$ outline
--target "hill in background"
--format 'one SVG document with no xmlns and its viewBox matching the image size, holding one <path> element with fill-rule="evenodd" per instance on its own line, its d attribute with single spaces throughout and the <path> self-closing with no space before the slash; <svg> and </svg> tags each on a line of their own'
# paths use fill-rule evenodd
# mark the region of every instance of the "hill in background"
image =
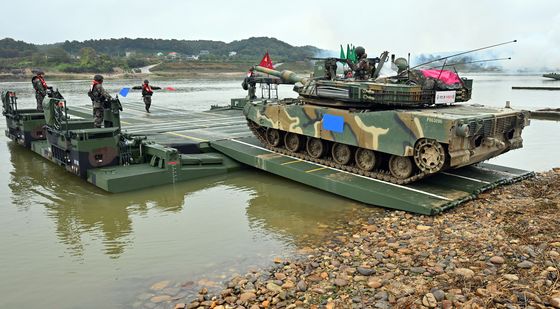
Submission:
<svg viewBox="0 0 560 309">
<path fill-rule="evenodd" d="M 238 70 L 259 62 L 265 53 L 269 51 L 274 63 L 303 61 L 306 57 L 312 57 L 324 51 L 312 46 L 294 46 L 274 38 L 262 37 L 250 37 L 252 38 L 227 43 L 219 41 L 203 40 L 172 40 L 139 38 L 135 39 L 126 38 L 79 41 L 67 41 L 60 43 L 41 45 L 32 44 L 8 38 L 0 40 L 0 71 L 7 73 L 18 73 L 27 72 L 34 68 L 38 68 L 55 72 L 76 73 L 100 73 L 125 72 L 151 64 L 163 63 L 159 70 L 164 70 L 169 67 L 179 70 L 192 67 L 199 68 L 210 62 L 213 69 Z"/>
</svg>

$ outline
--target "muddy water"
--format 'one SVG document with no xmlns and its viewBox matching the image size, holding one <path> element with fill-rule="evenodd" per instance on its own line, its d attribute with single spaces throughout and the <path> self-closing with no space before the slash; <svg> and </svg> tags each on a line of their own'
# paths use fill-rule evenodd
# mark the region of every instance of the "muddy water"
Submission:
<svg viewBox="0 0 560 309">
<path fill-rule="evenodd" d="M 274 257 L 294 254 L 298 249 L 315 244 L 328 235 L 329 226 L 340 224 L 357 215 L 378 215 L 380 210 L 362 205 L 276 177 L 249 170 L 224 177 L 217 177 L 130 193 L 111 195 L 97 189 L 0 137 L 0 245 L 3 251 L 0 255 L 0 308 L 15 308 L 36 304 L 46 308 L 116 308 L 143 307 L 155 293 L 148 288 L 155 282 L 170 280 L 168 293 L 182 296 L 201 285 L 215 286 L 225 278 L 253 267 L 269 265 Z M 560 107 L 560 92 L 513 91 L 510 86 L 525 85 L 556 85 L 537 76 L 511 76 L 477 75 L 473 102 L 501 107 L 507 99 L 520 108 Z M 205 110 L 212 104 L 226 104 L 230 97 L 244 96 L 238 80 L 180 80 L 154 81 L 154 85 L 175 87 L 177 91 L 161 91 L 154 96 L 154 106 Z M 527 169 L 544 170 L 560 165 L 559 122 L 533 121 L 524 134 L 526 148 L 503 155 L 491 162 Z M 87 104 L 88 81 L 57 81 L 50 83 L 60 88 L 71 104 Z M 22 106 L 33 106 L 32 93 L 27 82 L 17 83 L 0 83 L 0 89 L 16 89 Z M 129 81 L 107 81 L 107 88 L 114 94 L 123 86 L 133 86 Z M 122 102 L 140 101 L 140 94 L 134 91 Z M 281 96 L 293 96 L 288 85 L 280 89 Z"/>
</svg>

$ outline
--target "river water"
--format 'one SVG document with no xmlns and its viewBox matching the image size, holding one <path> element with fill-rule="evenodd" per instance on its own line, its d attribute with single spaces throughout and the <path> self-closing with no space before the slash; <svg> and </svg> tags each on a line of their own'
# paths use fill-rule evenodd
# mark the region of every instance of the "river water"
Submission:
<svg viewBox="0 0 560 309">
<path fill-rule="evenodd" d="M 246 170 L 225 176 L 122 194 L 107 194 L 11 142 L 2 136 L 0 140 L 0 203 L 0 274 L 0 308 L 19 308 L 37 305 L 46 308 L 152 308 L 150 285 L 163 280 L 170 280 L 168 294 L 183 296 L 201 286 L 218 287 L 221 280 L 253 268 L 271 265 L 274 258 L 295 255 L 299 249 L 316 244 L 329 235 L 330 226 L 344 224 L 353 217 L 382 215 L 383 211 L 260 172 Z M 560 82 L 546 81 L 538 76 L 479 75 L 471 76 L 475 79 L 472 103 L 502 107 L 508 99 L 514 108 L 560 107 L 560 91 L 533 91 L 511 90 L 511 86 L 560 86 Z M 177 91 L 161 91 L 155 94 L 152 105 L 194 110 L 207 110 L 213 104 L 226 105 L 230 98 L 245 96 L 238 80 L 153 80 L 152 84 L 163 87 L 172 86 Z M 524 132 L 525 148 L 508 153 L 490 162 L 526 169 L 541 171 L 560 166 L 559 122 L 534 120 Z M 61 89 L 70 106 L 88 104 L 87 92 L 90 81 L 51 81 L 52 85 Z M 34 106 L 30 82 L 2 82 L 0 88 L 18 91 L 20 107 Z M 133 86 L 129 80 L 107 81 L 106 88 L 116 94 L 120 88 Z M 140 94 L 135 91 L 122 100 L 125 107 L 127 102 L 140 101 Z M 280 96 L 294 96 L 288 85 L 280 88 Z M 6 126 L 3 117 L 0 126 Z"/>
</svg>

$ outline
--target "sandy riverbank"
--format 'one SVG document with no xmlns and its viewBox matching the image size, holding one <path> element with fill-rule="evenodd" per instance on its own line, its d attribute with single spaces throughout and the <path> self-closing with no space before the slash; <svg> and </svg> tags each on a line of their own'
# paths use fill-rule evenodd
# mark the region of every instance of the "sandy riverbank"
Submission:
<svg viewBox="0 0 560 309">
<path fill-rule="evenodd" d="M 351 218 L 346 228 L 333 230 L 322 246 L 303 250 L 306 256 L 292 260 L 275 259 L 275 267 L 233 278 L 225 283 L 221 292 L 212 295 L 203 287 L 196 299 L 177 299 L 155 296 L 150 301 L 161 306 L 164 299 L 171 308 L 365 308 L 535 308 L 560 307 L 560 219 L 558 215 L 560 204 L 560 167 L 520 183 L 491 190 L 474 200 L 435 217 L 419 216 L 397 211 L 386 211 L 384 216 L 368 218 Z"/>
</svg>

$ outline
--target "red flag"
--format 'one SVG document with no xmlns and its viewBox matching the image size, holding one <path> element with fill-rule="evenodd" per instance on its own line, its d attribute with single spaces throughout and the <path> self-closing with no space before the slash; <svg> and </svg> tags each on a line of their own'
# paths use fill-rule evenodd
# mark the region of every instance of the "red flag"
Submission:
<svg viewBox="0 0 560 309">
<path fill-rule="evenodd" d="M 269 51 L 267 51 L 260 63 L 259 66 L 271 69 L 273 69 L 273 64 L 268 52 Z"/>
<path fill-rule="evenodd" d="M 171 91 L 176 91 L 176 89 L 172 87 L 167 87 L 164 89 Z"/>
</svg>

